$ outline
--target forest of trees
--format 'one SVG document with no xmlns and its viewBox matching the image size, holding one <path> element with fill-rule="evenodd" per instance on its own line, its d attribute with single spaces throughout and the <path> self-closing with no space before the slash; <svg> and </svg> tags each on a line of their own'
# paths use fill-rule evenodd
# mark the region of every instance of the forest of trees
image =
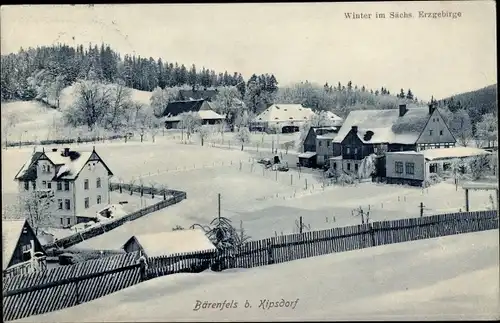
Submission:
<svg viewBox="0 0 500 323">
<path fill-rule="evenodd" d="M 175 62 L 163 62 L 161 58 L 157 59 L 126 55 L 122 58 L 120 54 L 111 49 L 109 45 L 89 45 L 86 49 L 82 44 L 75 48 L 65 45 L 60 45 L 21 49 L 17 54 L 1 55 L 1 101 L 12 100 L 28 100 L 33 99 L 37 96 L 29 79 L 41 74 L 52 84 L 58 76 L 63 81 L 64 85 L 69 85 L 80 79 L 88 79 L 90 75 L 103 82 L 115 83 L 118 79 L 122 79 L 127 87 L 145 91 L 151 91 L 157 87 L 161 88 L 187 85 L 205 88 L 223 86 L 239 86 L 240 90 L 244 92 L 245 82 L 240 72 L 231 73 L 227 72 L 219 73 L 204 67 L 200 69 L 193 64 L 189 66 Z"/>
<path fill-rule="evenodd" d="M 1 101 L 39 99 L 59 108 L 59 100 L 62 90 L 67 86 L 77 83 L 77 94 L 71 107 L 64 112 L 66 122 L 72 126 L 85 125 L 91 128 L 95 126 L 116 130 L 133 120 L 142 127 L 153 122 L 150 118 L 161 113 L 169 102 L 177 99 L 179 89 L 186 88 L 204 89 L 217 88 L 219 95 L 214 99 L 218 112 L 226 116 L 226 123 L 233 125 L 245 125 L 253 117 L 274 103 L 291 103 L 302 104 L 317 111 L 332 111 L 345 119 L 351 110 L 370 109 L 396 109 L 400 103 L 425 104 L 409 89 L 401 89 L 392 93 L 384 86 L 376 89 L 369 89 L 363 85 L 356 85 L 350 80 L 344 83 L 337 81 L 320 85 L 306 81 L 280 87 L 277 78 L 272 74 L 254 74 L 246 81 L 239 72 L 218 73 L 204 67 L 200 69 L 193 64 L 189 66 L 175 62 L 163 62 L 161 58 L 157 59 L 126 55 L 122 57 L 108 45 L 79 45 L 75 48 L 67 45 L 59 45 L 22 49 L 16 54 L 2 55 L 1 60 Z M 495 128 L 493 120 L 497 112 L 496 89 L 495 85 L 486 88 L 454 96 L 440 101 L 430 100 L 439 106 L 450 120 L 461 141 L 465 142 L 470 134 Z M 130 88 L 152 92 L 150 111 L 131 101 Z M 494 129 L 482 136 L 493 139 Z M 483 121 L 482 127 L 476 126 Z"/>
</svg>

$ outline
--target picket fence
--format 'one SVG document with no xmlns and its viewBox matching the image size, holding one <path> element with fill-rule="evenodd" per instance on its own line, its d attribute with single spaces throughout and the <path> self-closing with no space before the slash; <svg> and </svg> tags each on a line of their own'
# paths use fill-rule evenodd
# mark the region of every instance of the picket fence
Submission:
<svg viewBox="0 0 500 323">
<path fill-rule="evenodd" d="M 3 321 L 10 321 L 58 310 L 87 302 L 141 282 L 141 266 L 136 259 L 140 255 L 136 252 L 107 257 L 96 260 L 92 260 L 74 265 L 55 268 L 25 275 L 21 275 L 3 279 Z"/>
<path fill-rule="evenodd" d="M 274 237 L 245 243 L 237 250 L 228 250 L 215 253 L 208 251 L 195 252 L 148 258 L 147 277 L 152 278 L 185 271 L 199 272 L 210 267 L 215 270 L 220 270 L 232 268 L 248 268 L 285 262 L 293 260 L 333 253 L 403 242 L 440 237 L 449 235 L 495 229 L 499 227 L 497 210 L 442 214 L 417 218 L 415 218 L 376 222 L 346 227 L 341 227 L 318 231 L 314 231 Z"/>
<path fill-rule="evenodd" d="M 141 217 L 169 206 L 178 203 L 187 198 L 186 192 L 173 190 L 169 190 L 170 197 L 157 203 L 124 216 L 110 222 L 83 230 L 69 236 L 62 238 L 44 246 L 46 250 L 53 248 L 60 248 L 65 249 L 81 242 L 100 235 L 104 233 L 112 230 L 120 226 L 129 221 L 135 220 Z"/>
<path fill-rule="evenodd" d="M 238 249 L 218 251 L 210 250 L 147 258 L 145 263 L 141 263 L 138 252 L 117 255 L 25 275 L 3 278 L 4 321 L 9 321 L 77 305 L 133 285 L 147 279 L 183 272 L 199 272 L 211 268 L 216 271 L 233 268 L 248 268 L 275 264 L 310 257 L 396 243 L 433 238 L 463 233 L 484 231 L 499 228 L 498 215 L 497 210 L 444 214 L 415 218 L 376 222 L 346 227 L 279 236 L 245 243 Z"/>
</svg>

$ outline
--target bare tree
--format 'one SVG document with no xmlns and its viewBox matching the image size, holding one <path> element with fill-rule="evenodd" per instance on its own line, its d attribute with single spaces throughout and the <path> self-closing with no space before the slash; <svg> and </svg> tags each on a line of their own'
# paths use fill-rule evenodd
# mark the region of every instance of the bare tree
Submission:
<svg viewBox="0 0 500 323">
<path fill-rule="evenodd" d="M 18 121 L 17 122 L 18 119 L 16 115 L 11 112 L 5 112 L 7 113 L 2 112 L 1 125 L 2 131 L 2 135 L 5 139 L 5 145 L 7 150 L 8 140 L 8 135 L 9 135 L 12 128 L 14 128 Z"/>
<path fill-rule="evenodd" d="M 163 124 L 161 120 L 153 116 L 153 117 L 149 119 L 148 127 L 147 128 L 152 138 L 152 141 L 155 142 L 156 135 L 158 134 Z"/>
<path fill-rule="evenodd" d="M 175 98 L 178 94 L 179 90 L 174 88 L 169 88 L 161 89 L 160 87 L 156 87 L 153 91 L 150 100 L 150 104 L 153 110 L 154 116 L 159 117 L 164 114 L 166 108 L 171 101 L 175 100 Z"/>
<path fill-rule="evenodd" d="M 48 89 L 48 98 L 52 99 L 56 104 L 56 108 L 60 110 L 60 100 L 61 94 L 66 85 L 65 82 L 65 76 L 63 75 L 58 75 L 52 83 Z"/>
<path fill-rule="evenodd" d="M 211 135 L 211 128 L 201 125 L 196 128 L 196 131 L 201 141 L 201 146 L 203 146 L 206 139 L 207 138 Z"/>
<path fill-rule="evenodd" d="M 224 134 L 227 127 L 227 122 L 225 121 L 221 121 L 216 123 L 216 131 L 221 135 L 221 139 L 223 142 L 224 138 Z"/>
<path fill-rule="evenodd" d="M 112 129 L 116 132 L 119 128 L 125 124 L 125 120 L 128 113 L 132 108 L 131 90 L 125 86 L 124 80 L 118 80 L 116 85 L 112 86 L 110 96 L 110 103 L 109 110 L 106 116 L 106 127 Z"/>
<path fill-rule="evenodd" d="M 486 175 L 487 172 L 491 170 L 491 164 L 489 155 L 483 154 L 485 155 L 480 155 L 472 157 L 467 160 L 468 168 L 469 169 L 472 180 L 478 180 L 482 178 Z"/>
<path fill-rule="evenodd" d="M 48 190 L 34 190 L 20 196 L 19 201 L 20 211 L 24 214 L 34 231 L 38 235 L 40 229 L 56 226 L 56 219 L 54 216 L 54 195 L 52 191 Z"/>
<path fill-rule="evenodd" d="M 73 126 L 82 125 L 86 125 L 90 128 L 102 123 L 108 113 L 111 99 L 111 91 L 109 86 L 106 86 L 94 80 L 86 80 L 76 84 L 76 97 L 74 102 L 65 113 L 66 121 Z"/>
<path fill-rule="evenodd" d="M 244 145 L 250 142 L 250 133 L 249 129 L 245 127 L 241 127 L 238 132 L 236 136 L 237 141 L 241 144 L 241 149 L 243 152 L 244 146 Z"/>
<path fill-rule="evenodd" d="M 476 137 L 480 144 L 480 146 L 490 146 L 491 143 L 497 141 L 498 135 L 498 122 L 496 117 L 492 112 L 487 114 L 483 115 L 482 120 L 476 124 Z"/>
<path fill-rule="evenodd" d="M 186 133 L 188 140 L 189 140 L 191 136 L 194 132 L 197 127 L 201 125 L 201 120 L 199 116 L 196 113 L 192 112 L 184 112 L 179 115 L 180 119 L 180 123 L 182 128 Z"/>
</svg>

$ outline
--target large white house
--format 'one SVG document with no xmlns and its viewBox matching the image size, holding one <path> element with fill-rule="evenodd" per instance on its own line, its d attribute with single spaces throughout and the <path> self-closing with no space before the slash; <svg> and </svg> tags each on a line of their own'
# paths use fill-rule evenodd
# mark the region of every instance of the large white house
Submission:
<svg viewBox="0 0 500 323">
<path fill-rule="evenodd" d="M 62 227 L 70 227 L 80 222 L 78 215 L 95 205 L 101 204 L 106 205 L 109 201 L 109 180 L 113 173 L 100 157 L 95 150 L 78 152 L 66 148 L 59 150 L 55 148 L 49 152 L 43 151 L 34 151 L 31 157 L 22 167 L 15 178 L 19 186 L 19 192 L 22 197 L 35 192 L 40 193 L 48 193 L 53 195 L 53 202 L 50 208 L 53 218 L 58 222 L 53 224 Z"/>
<path fill-rule="evenodd" d="M 304 123 L 310 121 L 316 114 L 311 108 L 307 108 L 300 104 L 274 104 L 255 117 L 251 124 L 253 129 L 257 129 L 262 131 L 271 130 L 285 133 L 288 132 L 294 132 L 299 131 L 299 127 Z M 344 120 L 330 111 L 323 111 L 323 115 L 322 126 L 340 126 Z"/>
</svg>

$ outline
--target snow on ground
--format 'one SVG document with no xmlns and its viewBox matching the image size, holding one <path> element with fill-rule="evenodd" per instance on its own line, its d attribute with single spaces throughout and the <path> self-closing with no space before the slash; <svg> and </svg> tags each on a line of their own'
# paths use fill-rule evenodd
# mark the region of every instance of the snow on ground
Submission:
<svg viewBox="0 0 500 323">
<path fill-rule="evenodd" d="M 499 270 L 499 248 L 498 229 L 484 232 L 464 234 L 377 247 L 298 260 L 280 264 L 249 269 L 240 269 L 217 272 L 208 271 L 198 274 L 177 274 L 154 279 L 87 303 L 55 312 L 24 318 L 23 322 L 76 322 L 133 321 L 137 322 L 172 321 L 238 321 L 243 318 L 248 321 L 293 320 L 439 320 L 497 319 L 500 315 Z M 194 310 L 197 301 L 220 302 L 238 302 L 237 308 L 223 308 Z M 260 300 L 279 301 L 290 302 L 290 307 L 262 309 Z M 252 307 L 245 308 L 246 299 Z"/>
<path fill-rule="evenodd" d="M 50 133 L 49 129 L 53 128 L 54 123 L 59 121 L 62 116 L 62 113 L 56 110 L 47 107 L 41 103 L 36 101 L 15 101 L 17 102 L 2 103 L 1 108 L 2 126 L 7 119 L 9 115 L 14 115 L 15 121 L 15 125 L 8 130 L 7 136 L 7 140 L 15 142 L 22 141 L 27 141 L 46 140 Z M 5 143 L 4 133 L 2 133 L 2 141 Z"/>
</svg>

